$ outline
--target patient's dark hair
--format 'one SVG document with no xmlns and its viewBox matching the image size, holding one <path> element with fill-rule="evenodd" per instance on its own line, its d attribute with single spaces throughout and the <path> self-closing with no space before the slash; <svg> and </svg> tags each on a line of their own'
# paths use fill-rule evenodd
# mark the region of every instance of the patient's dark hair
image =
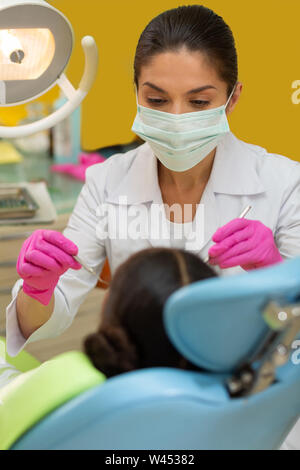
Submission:
<svg viewBox="0 0 300 470">
<path fill-rule="evenodd" d="M 85 351 L 93 363 L 95 367 L 109 377 L 137 369 L 152 367 L 168 367 L 188 369 L 197 369 L 185 359 L 173 346 L 169 340 L 165 331 L 163 321 L 163 308 L 170 295 L 180 288 L 191 283 L 216 276 L 215 272 L 195 255 L 186 251 L 164 248 L 154 248 L 141 251 L 133 255 L 117 269 L 110 286 L 109 294 L 103 308 L 103 318 L 98 332 L 88 336 L 84 343 Z"/>
</svg>

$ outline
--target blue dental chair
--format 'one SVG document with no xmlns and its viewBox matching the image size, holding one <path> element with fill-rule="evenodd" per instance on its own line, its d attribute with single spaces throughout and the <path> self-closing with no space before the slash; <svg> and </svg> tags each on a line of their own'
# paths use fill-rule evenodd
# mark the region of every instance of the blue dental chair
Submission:
<svg viewBox="0 0 300 470">
<path fill-rule="evenodd" d="M 300 416 L 300 342 L 296 341 L 300 333 L 300 257 L 272 267 L 232 277 L 208 279 L 180 289 L 169 298 L 164 311 L 165 326 L 171 341 L 184 356 L 203 370 L 198 372 L 172 369 L 146 369 L 128 373 L 106 380 L 94 376 L 69 400 L 56 398 L 55 404 L 15 436 L 9 447 L 16 450 L 33 449 L 82 449 L 131 450 L 150 449 L 157 450 L 236 449 L 278 449 Z M 44 374 L 42 387 L 51 387 L 51 381 Z M 90 371 L 91 364 L 81 365 L 82 378 L 86 369 Z M 65 367 L 62 360 L 62 369 L 68 374 L 70 367 Z M 26 390 L 27 396 L 31 386 L 29 377 Z"/>
</svg>

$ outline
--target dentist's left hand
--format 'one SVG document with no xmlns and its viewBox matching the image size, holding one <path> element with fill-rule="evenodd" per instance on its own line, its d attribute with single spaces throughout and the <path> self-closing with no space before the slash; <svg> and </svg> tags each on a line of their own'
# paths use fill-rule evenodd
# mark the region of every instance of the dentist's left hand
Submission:
<svg viewBox="0 0 300 470">
<path fill-rule="evenodd" d="M 42 304 L 46 306 L 49 304 L 60 277 L 69 269 L 79 270 L 83 267 L 72 257 L 78 254 L 78 247 L 71 241 L 66 238 L 59 232 L 44 230 L 37 230 L 23 244 L 17 263 L 17 271 L 20 277 L 24 279 L 23 288 L 24 293 L 37 300 Z"/>
<path fill-rule="evenodd" d="M 216 243 L 209 251 L 210 258 L 209 263 L 212 265 L 218 265 L 223 269 L 236 266 L 240 266 L 245 270 L 251 270 L 272 265 L 283 261 L 274 239 L 272 230 L 259 221 L 244 219 L 235 219 L 219 229 L 214 235 L 212 239 Z"/>
</svg>

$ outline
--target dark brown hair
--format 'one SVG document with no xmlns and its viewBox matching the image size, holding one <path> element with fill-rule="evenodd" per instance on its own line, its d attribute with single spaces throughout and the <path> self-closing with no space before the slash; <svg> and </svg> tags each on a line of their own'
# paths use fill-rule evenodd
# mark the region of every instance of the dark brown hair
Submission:
<svg viewBox="0 0 300 470">
<path fill-rule="evenodd" d="M 103 318 L 98 332 L 87 337 L 84 343 L 85 351 L 95 366 L 108 377 L 133 370 L 150 367 L 171 367 L 196 369 L 193 365 L 187 362 L 170 342 L 165 331 L 163 321 L 163 308 L 170 295 L 183 286 L 197 281 L 216 276 L 215 272 L 195 255 L 186 251 L 164 248 L 154 248 L 141 251 L 133 255 L 117 269 L 110 286 L 110 290 L 103 309 Z"/>
<path fill-rule="evenodd" d="M 162 13 L 151 21 L 143 32 L 139 40 L 136 52 L 134 65 L 135 77 L 135 83 L 138 88 L 138 82 L 142 67 L 149 64 L 152 58 L 156 55 L 170 51 L 177 51 L 183 47 L 193 52 L 198 51 L 205 54 L 208 59 L 216 68 L 222 80 L 228 84 L 228 97 L 238 80 L 238 60 L 234 37 L 230 28 L 221 17 L 208 8 L 201 5 L 192 5 L 190 6 L 184 6 L 169 10 Z"/>
</svg>

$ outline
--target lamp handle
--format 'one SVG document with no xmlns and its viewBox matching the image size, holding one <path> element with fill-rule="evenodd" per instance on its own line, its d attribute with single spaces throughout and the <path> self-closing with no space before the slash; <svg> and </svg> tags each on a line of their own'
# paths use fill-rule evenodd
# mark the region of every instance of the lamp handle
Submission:
<svg viewBox="0 0 300 470">
<path fill-rule="evenodd" d="M 66 96 L 68 100 L 63 106 L 48 116 L 32 123 L 19 126 L 0 126 L 0 138 L 16 138 L 25 137 L 33 134 L 53 127 L 65 119 L 77 109 L 85 98 L 95 82 L 99 63 L 98 50 L 95 40 L 91 36 L 87 36 L 82 39 L 82 45 L 85 55 L 85 69 L 78 89 L 75 90 L 70 82 L 64 74 L 61 75 L 56 82 L 60 87 Z"/>
<path fill-rule="evenodd" d="M 95 41 L 93 37 L 89 36 L 85 36 L 82 40 L 82 46 L 84 50 L 85 56 L 85 69 L 79 87 L 81 91 L 88 93 L 92 87 L 92 86 L 95 81 L 97 75 L 99 59 L 98 54 L 98 49 Z"/>
</svg>

